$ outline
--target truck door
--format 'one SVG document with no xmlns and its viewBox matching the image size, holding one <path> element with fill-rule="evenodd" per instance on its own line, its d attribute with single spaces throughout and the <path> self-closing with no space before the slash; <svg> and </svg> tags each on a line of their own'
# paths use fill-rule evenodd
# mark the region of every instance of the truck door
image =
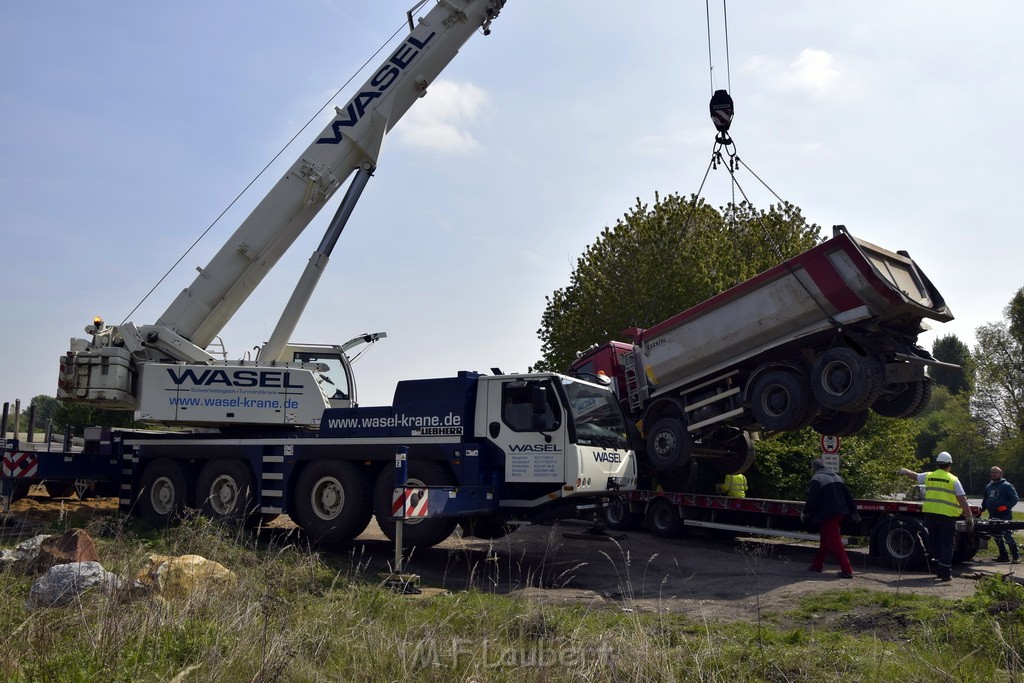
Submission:
<svg viewBox="0 0 1024 683">
<path fill-rule="evenodd" d="M 546 378 L 535 380 L 512 379 L 490 382 L 488 390 L 488 435 L 503 452 L 505 459 L 505 481 L 511 483 L 552 483 L 563 484 L 566 480 L 567 415 L 560 404 L 555 386 Z"/>
<path fill-rule="evenodd" d="M 334 346 L 298 345 L 286 345 L 282 360 L 291 363 L 316 363 L 326 367 L 326 371 L 315 374 L 320 385 L 321 391 L 329 401 L 332 408 L 347 407 L 351 406 L 355 400 L 351 369 L 348 359 L 340 347 Z"/>
</svg>

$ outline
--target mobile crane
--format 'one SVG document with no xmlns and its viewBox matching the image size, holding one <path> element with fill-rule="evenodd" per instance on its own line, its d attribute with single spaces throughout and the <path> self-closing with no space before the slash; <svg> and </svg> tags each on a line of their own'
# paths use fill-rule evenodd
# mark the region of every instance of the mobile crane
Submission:
<svg viewBox="0 0 1024 683">
<path fill-rule="evenodd" d="M 454 378 L 399 381 L 392 406 L 359 407 L 347 351 L 385 337 L 384 333 L 365 334 L 341 345 L 300 345 L 287 342 L 360 195 L 376 167 L 383 139 L 478 29 L 486 35 L 506 0 L 441 0 L 414 24 L 413 15 L 426 0 L 408 12 L 409 34 L 306 149 L 194 280 L 153 324 L 107 325 L 97 318 L 61 359 L 57 395 L 61 400 L 135 412 L 136 420 L 176 428 L 171 432 L 89 429 L 84 448 L 43 449 L 16 441 L 4 444 L 2 482 L 4 501 L 36 480 L 89 483 L 118 493 L 120 507 L 161 523 L 171 522 L 189 505 L 215 518 L 250 521 L 262 515 L 288 514 L 314 539 L 345 542 L 363 531 L 374 514 L 385 533 L 394 537 L 394 514 L 410 514 L 403 536 L 406 545 L 432 546 L 447 537 L 459 522 L 470 535 L 502 534 L 507 522 L 540 520 L 574 513 L 578 504 L 636 486 L 636 467 L 624 415 L 609 388 L 553 373 L 487 376 L 463 371 Z M 254 360 L 219 361 L 206 348 L 349 175 L 353 178 L 317 250 L 313 253 L 278 324 Z M 390 464 L 402 448 L 408 452 L 408 486 L 418 489 L 408 510 Z"/>
<path fill-rule="evenodd" d="M 215 425 L 246 424 L 318 426 L 325 408 L 355 405 L 356 395 L 346 351 L 364 342 L 369 344 L 386 335 L 380 333 L 360 336 L 343 345 L 292 345 L 287 343 L 362 192 L 375 169 L 384 138 L 478 28 L 487 33 L 505 0 L 440 1 L 415 27 L 409 11 L 410 33 L 299 157 L 204 268 L 152 325 L 105 325 L 100 318 L 85 329 L 90 339 L 72 339 L 69 352 L 61 359 L 57 398 L 109 408 L 134 410 L 139 422 Z M 279 321 L 254 362 L 220 362 L 206 349 L 280 258 L 349 176 L 353 178 L 318 248 L 314 252 Z"/>
</svg>

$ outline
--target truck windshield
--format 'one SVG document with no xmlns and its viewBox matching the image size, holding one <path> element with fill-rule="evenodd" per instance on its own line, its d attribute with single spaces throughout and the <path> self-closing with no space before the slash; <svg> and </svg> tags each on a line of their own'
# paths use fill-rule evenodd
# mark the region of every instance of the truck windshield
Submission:
<svg viewBox="0 0 1024 683">
<path fill-rule="evenodd" d="M 586 384 L 567 378 L 562 378 L 562 386 L 567 396 L 569 409 L 572 414 L 578 444 L 620 449 L 629 449 L 625 419 L 613 394 L 608 390 Z"/>
</svg>

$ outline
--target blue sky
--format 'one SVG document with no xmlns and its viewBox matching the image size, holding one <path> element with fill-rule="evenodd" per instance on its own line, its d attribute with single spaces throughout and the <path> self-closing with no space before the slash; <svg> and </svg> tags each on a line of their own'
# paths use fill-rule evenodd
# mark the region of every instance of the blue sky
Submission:
<svg viewBox="0 0 1024 683">
<path fill-rule="evenodd" d="M 655 0 L 645 2 L 510 0 L 488 36 L 476 35 L 388 139 L 373 177 L 294 336 L 295 341 L 340 343 L 359 333 L 384 330 L 389 336 L 355 363 L 363 405 L 387 404 L 398 379 L 450 375 L 461 369 L 522 371 L 539 357 L 538 329 L 546 295 L 568 283 L 573 263 L 604 227 L 654 193 L 696 192 L 708 163 L 714 132 L 706 111 L 711 92 L 704 2 Z M 7 331 L 0 339 L 0 401 L 54 393 L 58 358 L 95 314 L 118 323 L 267 162 L 404 21 L 408 2 L 275 1 L 167 3 L 99 2 L 4 3 L 0 11 L 0 196 Z M 857 236 L 888 248 L 908 250 L 944 295 L 957 318 L 921 338 L 927 347 L 940 334 L 954 333 L 972 345 L 977 326 L 1001 319 L 1003 307 L 1024 281 L 1018 197 L 1023 7 L 1017 3 L 885 2 L 832 3 L 766 0 L 728 4 L 731 87 L 737 110 L 732 132 L 741 156 L 773 189 L 825 229 L 842 222 Z M 220 335 L 234 357 L 265 341 L 330 216 L 324 211 Z M 324 113 L 130 318 L 139 325 L 154 321 L 332 115 Z M 728 86 L 720 3 L 711 22 L 716 87 Z M 711 175 L 703 195 L 715 206 L 730 200 L 726 174 Z M 759 207 L 774 199 L 749 176 L 743 185 Z M 333 104 L 343 104 L 368 74 L 364 71 Z"/>
</svg>

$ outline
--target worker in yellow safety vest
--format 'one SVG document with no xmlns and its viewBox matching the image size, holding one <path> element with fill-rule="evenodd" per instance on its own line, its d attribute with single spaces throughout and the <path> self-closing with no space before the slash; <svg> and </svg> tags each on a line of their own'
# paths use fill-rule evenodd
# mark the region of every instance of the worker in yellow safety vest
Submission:
<svg viewBox="0 0 1024 683">
<path fill-rule="evenodd" d="M 969 532 L 973 532 L 974 520 L 964 489 L 958 478 L 951 473 L 952 461 L 951 455 L 944 451 L 936 457 L 936 471 L 918 473 L 903 467 L 898 472 L 920 484 L 925 484 L 925 496 L 922 510 L 928 535 L 928 552 L 936 562 L 936 576 L 941 581 L 950 581 L 952 560 L 956 533 L 956 521 L 963 513 Z"/>
<path fill-rule="evenodd" d="M 726 475 L 724 482 L 715 486 L 719 493 L 730 497 L 744 498 L 747 490 L 747 481 L 745 475 L 740 473 Z"/>
</svg>

